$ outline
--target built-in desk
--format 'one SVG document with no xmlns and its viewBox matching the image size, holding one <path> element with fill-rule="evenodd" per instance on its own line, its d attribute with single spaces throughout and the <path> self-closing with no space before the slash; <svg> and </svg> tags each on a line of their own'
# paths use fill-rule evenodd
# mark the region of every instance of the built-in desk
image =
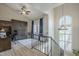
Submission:
<svg viewBox="0 0 79 59">
<path fill-rule="evenodd" d="M 0 38 L 0 52 L 6 50 L 11 49 L 11 42 L 9 38 L 7 37 L 5 38 Z"/>
<path fill-rule="evenodd" d="M 0 52 L 6 50 L 7 50 L 11 48 L 11 43 L 9 35 L 12 35 L 8 33 L 10 32 L 9 27 L 10 26 L 0 26 Z"/>
</svg>

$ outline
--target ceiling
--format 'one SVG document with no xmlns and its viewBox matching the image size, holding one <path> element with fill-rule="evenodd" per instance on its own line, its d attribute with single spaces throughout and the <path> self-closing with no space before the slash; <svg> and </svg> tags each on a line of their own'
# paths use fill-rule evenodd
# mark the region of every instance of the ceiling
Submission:
<svg viewBox="0 0 79 59">
<path fill-rule="evenodd" d="M 28 18 L 28 19 L 32 19 L 32 20 L 36 18 L 40 17 L 44 15 L 50 10 L 55 7 L 61 5 L 61 3 L 8 3 L 4 4 L 6 5 L 12 9 L 16 12 L 19 13 L 18 10 L 21 10 L 22 6 L 26 6 L 28 10 L 29 9 L 31 11 L 30 15 L 22 15 L 24 16 Z"/>
</svg>

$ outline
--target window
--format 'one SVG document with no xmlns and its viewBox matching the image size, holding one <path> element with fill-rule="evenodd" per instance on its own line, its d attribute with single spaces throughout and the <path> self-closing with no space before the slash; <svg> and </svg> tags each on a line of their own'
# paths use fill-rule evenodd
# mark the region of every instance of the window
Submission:
<svg viewBox="0 0 79 59">
<path fill-rule="evenodd" d="M 71 51 L 72 49 L 72 17 L 70 16 L 63 16 L 60 18 L 59 25 L 59 29 L 60 27 L 59 34 L 59 43 L 61 48 L 67 51 Z"/>
</svg>

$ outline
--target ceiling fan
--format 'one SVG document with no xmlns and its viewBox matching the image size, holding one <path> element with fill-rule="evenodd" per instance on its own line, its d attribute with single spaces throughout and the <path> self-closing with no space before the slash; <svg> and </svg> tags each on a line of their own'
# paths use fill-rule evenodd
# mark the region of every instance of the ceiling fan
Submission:
<svg viewBox="0 0 79 59">
<path fill-rule="evenodd" d="M 32 12 L 27 8 L 25 7 L 27 6 L 22 6 L 20 10 L 17 11 L 19 11 L 21 15 L 28 15 Z"/>
</svg>

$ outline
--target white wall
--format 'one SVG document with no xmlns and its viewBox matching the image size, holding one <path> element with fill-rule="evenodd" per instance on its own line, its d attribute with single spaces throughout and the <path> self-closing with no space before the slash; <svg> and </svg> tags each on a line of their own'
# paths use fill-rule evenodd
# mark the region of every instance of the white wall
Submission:
<svg viewBox="0 0 79 59">
<path fill-rule="evenodd" d="M 54 38 L 54 15 L 53 11 L 54 10 L 48 12 L 48 36 L 52 36 L 50 37 Z"/>
<path fill-rule="evenodd" d="M 56 56 L 60 55 L 60 51 L 59 47 L 53 40 L 55 40 L 58 44 L 58 39 L 57 35 L 58 37 L 58 32 L 57 28 L 58 22 L 57 24 L 58 20 L 55 20 L 57 19 L 53 16 L 55 16 L 54 9 L 53 9 L 49 11 L 48 14 L 48 36 L 52 37 L 53 38 L 52 42 L 52 55 Z M 51 39 L 49 39 L 49 43 L 50 47 L 49 45 L 49 52 L 51 48 Z M 57 15 L 56 16 L 57 18 Z"/>
</svg>

